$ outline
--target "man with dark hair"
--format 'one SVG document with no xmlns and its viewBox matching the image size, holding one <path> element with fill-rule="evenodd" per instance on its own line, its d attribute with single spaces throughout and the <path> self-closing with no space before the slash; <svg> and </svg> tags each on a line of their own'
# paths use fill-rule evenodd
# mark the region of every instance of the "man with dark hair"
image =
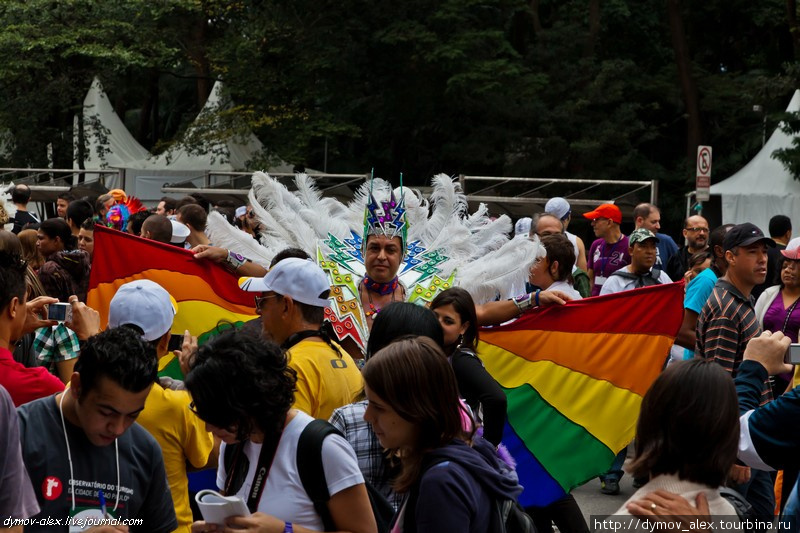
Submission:
<svg viewBox="0 0 800 533">
<path fill-rule="evenodd" d="M 106 512 L 112 519 L 142 519 L 139 525 L 130 525 L 130 531 L 167 533 L 176 530 L 177 524 L 159 445 L 148 432 L 134 422 L 144 408 L 146 399 L 157 377 L 158 362 L 154 348 L 129 328 L 111 328 L 89 338 L 83 347 L 66 392 L 31 402 L 18 409 L 24 461 L 37 495 L 41 518 L 74 516 L 80 512 L 82 517 L 102 519 L 102 503 L 107 502 Z M 60 527 L 43 523 L 25 527 L 29 532 L 69 531 L 65 520 Z"/>
<path fill-rule="evenodd" d="M 70 203 L 66 210 L 65 218 L 70 227 L 73 235 L 77 236 L 81 227 L 85 220 L 91 219 L 94 213 L 92 206 L 87 200 L 77 200 Z"/>
<path fill-rule="evenodd" d="M 633 231 L 629 237 L 629 254 L 631 258 L 631 263 L 614 272 L 608 278 L 601 290 L 601 295 L 618 293 L 642 287 L 667 283 L 671 283 L 671 279 L 662 271 L 655 266 L 657 255 L 657 249 L 658 239 L 652 231 L 641 227 Z M 609 470 L 600 476 L 601 482 L 601 493 L 609 495 L 615 495 L 620 493 L 619 482 L 624 474 L 622 467 L 627 456 L 627 447 L 618 453 Z"/>
<path fill-rule="evenodd" d="M 352 358 L 322 330 L 325 309 L 329 304 L 330 285 L 324 271 L 311 261 L 292 257 L 281 260 L 262 278 L 243 278 L 239 283 L 243 290 L 262 293 L 256 299 L 256 308 L 262 319 L 263 334 L 286 349 L 290 365 L 297 373 L 297 387 L 294 407 L 303 411 L 316 418 L 328 419 L 335 408 L 351 403 L 363 388 L 360 372 Z"/>
<path fill-rule="evenodd" d="M 25 277 L 27 267 L 18 255 L 0 251 L 0 385 L 6 388 L 15 404 L 18 406 L 36 399 L 51 395 L 64 389 L 63 383 L 43 366 L 27 368 L 13 359 L 12 348 L 26 334 L 41 326 L 56 325 L 56 321 L 45 321 L 35 318 L 43 312 L 46 304 L 56 303 L 57 299 L 43 296 L 26 303 L 27 295 Z"/>
<path fill-rule="evenodd" d="M 678 252 L 672 256 L 667 263 L 666 272 L 674 282 L 681 280 L 688 269 L 688 263 L 689 259 L 693 254 L 706 249 L 708 247 L 709 229 L 709 225 L 706 219 L 699 215 L 694 215 L 685 219 L 682 233 L 686 243 L 683 247 L 679 248 Z"/>
<path fill-rule="evenodd" d="M 144 222 L 148 217 L 152 215 L 151 211 L 143 210 L 130 215 L 126 229 L 127 233 L 129 233 L 138 236 L 141 234 L 141 229 Z"/>
<path fill-rule="evenodd" d="M 14 220 L 14 226 L 11 232 L 18 234 L 28 224 L 36 224 L 40 222 L 39 218 L 35 215 L 27 210 L 27 205 L 30 200 L 31 194 L 30 188 L 25 184 L 15 185 L 11 191 L 12 200 L 17 210 Z"/>
<path fill-rule="evenodd" d="M 792 237 L 792 226 L 790 218 L 784 215 L 774 215 L 769 222 L 769 231 L 770 237 L 775 241 L 776 247 L 767 249 L 767 274 L 764 282 L 754 287 L 752 292 L 753 298 L 757 301 L 759 297 L 768 287 L 781 283 L 777 266 L 782 260 L 781 250 L 785 250 Z"/>
<path fill-rule="evenodd" d="M 156 214 L 167 216 L 175 214 L 177 202 L 176 199 L 169 197 L 163 196 L 160 201 L 156 208 L 155 213 Z"/>
<path fill-rule="evenodd" d="M 137 421 L 153 436 L 160 445 L 180 531 L 188 531 L 192 522 L 187 476 L 187 465 L 200 470 L 211 461 L 216 463 L 216 451 L 213 438 L 205 429 L 205 424 L 186 406 L 192 401 L 186 391 L 165 389 L 160 383 L 155 383 L 147 397 L 146 407 Z M 141 279 L 122 284 L 110 301 L 108 323 L 110 327 L 124 326 L 134 328 L 144 340 L 154 346 L 159 359 L 169 354 L 169 345 L 174 316 L 176 312 L 174 301 L 168 292 L 158 284 L 150 280 Z M 185 352 L 196 348 L 196 339 L 184 338 L 188 347 Z M 183 353 L 179 357 L 182 361 L 189 353 Z"/>
<path fill-rule="evenodd" d="M 200 205 L 188 204 L 181 207 L 177 212 L 176 216 L 178 221 L 186 225 L 189 229 L 190 233 L 186 240 L 192 247 L 211 244 L 205 233 L 208 214 Z"/>
<path fill-rule="evenodd" d="M 58 194 L 56 205 L 57 216 L 62 218 L 66 218 L 67 213 L 67 209 L 71 202 L 75 200 L 75 196 L 68 192 Z"/>
<path fill-rule="evenodd" d="M 657 239 L 656 249 L 657 253 L 655 267 L 665 272 L 668 263 L 672 256 L 678 252 L 678 246 L 670 236 L 659 232 L 661 227 L 660 222 L 660 209 L 655 205 L 648 203 L 640 203 L 635 207 L 633 212 L 634 224 L 635 229 L 643 228 L 653 233 Z"/>
<path fill-rule="evenodd" d="M 763 232 L 753 224 L 746 223 L 733 226 L 723 239 L 723 247 L 728 267 L 727 271 L 717 282 L 698 319 L 696 331 L 696 356 L 713 360 L 719 364 L 735 378 L 743 359 L 743 354 L 748 342 L 761 333 L 761 327 L 757 319 L 751 294 L 753 287 L 764 281 L 766 274 L 766 251 L 768 246 L 774 246 L 774 241 L 764 236 Z M 768 521 L 773 519 L 774 499 L 771 476 L 766 471 L 752 470 L 750 481 L 735 487 L 753 507 L 756 519 Z M 765 380 L 762 388 L 761 405 L 772 400 L 772 391 L 769 381 Z"/>
<path fill-rule="evenodd" d="M 171 220 L 163 215 L 150 215 L 142 224 L 140 236 L 152 240 L 168 244 L 171 242 L 173 230 Z"/>
<path fill-rule="evenodd" d="M 672 282 L 667 275 L 656 267 L 657 249 L 658 239 L 653 232 L 644 228 L 640 228 L 633 231 L 629 237 L 629 254 L 631 258 L 631 263 L 614 272 L 608 279 L 601 290 L 601 295 L 612 294 L 637 288 Z"/>
<path fill-rule="evenodd" d="M 192 196 L 187 195 L 179 199 L 176 204 L 175 208 L 175 212 L 185 205 L 194 204 L 198 204 L 197 199 Z"/>
</svg>

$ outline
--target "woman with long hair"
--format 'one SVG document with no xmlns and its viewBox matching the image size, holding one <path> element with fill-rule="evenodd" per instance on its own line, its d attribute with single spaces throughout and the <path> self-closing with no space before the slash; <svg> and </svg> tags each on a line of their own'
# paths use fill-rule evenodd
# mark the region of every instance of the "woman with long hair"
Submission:
<svg viewBox="0 0 800 533">
<path fill-rule="evenodd" d="M 453 368 L 461 395 L 483 424 L 483 437 L 496 446 L 500 444 L 506 417 L 507 401 L 505 393 L 499 385 L 486 370 L 477 355 L 478 332 L 476 310 L 474 302 L 470 294 L 462 288 L 455 287 L 446 290 L 435 297 L 430 307 L 438 319 L 444 334 L 443 348 Z"/>
<path fill-rule="evenodd" d="M 464 431 L 457 384 L 453 370 L 439 346 L 425 336 L 396 340 L 372 356 L 363 369 L 368 406 L 365 416 L 383 446 L 399 457 L 401 470 L 395 481 L 395 489 L 408 494 L 395 518 L 392 533 L 457 531 L 467 533 L 492 531 L 493 503 L 499 500 L 516 499 L 522 489 L 499 462 L 493 446 L 484 439 Z"/>
<path fill-rule="evenodd" d="M 193 399 L 192 407 L 214 435 L 222 440 L 216 485 L 226 494 L 243 496 L 253 514 L 249 517 L 236 517 L 228 520 L 228 527 L 252 532 L 321 531 L 324 526 L 323 518 L 308 495 L 300 478 L 298 463 L 298 447 L 302 433 L 314 418 L 293 408 L 296 374 L 288 365 L 285 354 L 276 344 L 246 333 L 227 332 L 200 347 L 190 364 L 191 369 L 184 382 Z M 321 447 L 321 460 L 330 497 L 326 506 L 337 532 L 376 533 L 376 525 L 366 488 L 352 448 L 340 435 L 332 435 L 325 438 Z M 217 531 L 219 526 L 199 521 L 192 525 L 192 532 Z"/>
<path fill-rule="evenodd" d="M 707 499 L 711 517 L 733 520 L 737 514 L 732 505 L 720 495 L 720 489 L 725 483 L 736 459 L 739 440 L 739 410 L 736 389 L 728 373 L 713 361 L 695 358 L 670 365 L 655 381 L 644 397 L 637 426 L 635 443 L 636 457 L 628 469 L 634 477 L 648 477 L 649 481 L 637 491 L 614 515 L 629 515 L 630 503 L 638 502 L 656 491 L 667 491 L 681 496 L 690 502 L 695 502 L 700 493 Z"/>
</svg>

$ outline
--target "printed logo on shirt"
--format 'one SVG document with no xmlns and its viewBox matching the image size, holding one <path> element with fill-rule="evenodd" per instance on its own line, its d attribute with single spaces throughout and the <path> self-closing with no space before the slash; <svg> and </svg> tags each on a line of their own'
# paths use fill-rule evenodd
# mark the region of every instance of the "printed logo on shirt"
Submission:
<svg viewBox="0 0 800 533">
<path fill-rule="evenodd" d="M 347 362 L 342 359 L 336 358 L 338 359 L 332 359 L 330 362 L 333 368 L 338 369 L 347 368 Z"/>
<path fill-rule="evenodd" d="M 63 484 L 59 478 L 53 476 L 49 476 L 45 478 L 42 484 L 42 494 L 45 500 L 54 500 L 58 498 L 61 494 L 63 489 Z"/>
</svg>

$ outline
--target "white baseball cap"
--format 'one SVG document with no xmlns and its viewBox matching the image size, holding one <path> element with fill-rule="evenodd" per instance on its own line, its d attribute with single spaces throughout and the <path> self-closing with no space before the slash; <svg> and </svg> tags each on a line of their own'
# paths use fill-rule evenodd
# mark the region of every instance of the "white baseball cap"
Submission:
<svg viewBox="0 0 800 533">
<path fill-rule="evenodd" d="M 170 219 L 172 226 L 172 232 L 171 243 L 176 244 L 183 244 L 190 233 L 189 227 L 184 224 L 174 219 Z"/>
<path fill-rule="evenodd" d="M 119 288 L 110 302 L 108 327 L 116 327 L 127 324 L 135 325 L 143 331 L 142 337 L 147 341 L 153 341 L 160 338 L 171 329 L 177 309 L 177 305 L 174 299 L 165 289 L 155 282 L 145 279 L 141 279 L 126 283 Z"/>
<path fill-rule="evenodd" d="M 553 197 L 546 203 L 545 208 L 545 212 L 554 214 L 560 219 L 562 220 L 570 213 L 571 209 L 569 202 L 565 199 L 561 197 Z"/>
<path fill-rule="evenodd" d="M 263 278 L 257 277 L 244 277 L 239 279 L 239 285 L 241 289 L 250 292 L 259 292 L 272 291 L 278 294 L 291 297 L 293 300 L 316 307 L 325 307 L 329 306 L 330 283 L 324 271 L 316 264 L 310 260 L 295 258 L 288 258 L 278 262 Z"/>
</svg>

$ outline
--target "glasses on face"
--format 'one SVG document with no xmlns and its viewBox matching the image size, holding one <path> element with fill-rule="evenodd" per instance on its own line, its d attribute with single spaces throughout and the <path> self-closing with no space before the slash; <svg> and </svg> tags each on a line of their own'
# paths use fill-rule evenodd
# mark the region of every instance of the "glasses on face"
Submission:
<svg viewBox="0 0 800 533">
<path fill-rule="evenodd" d="M 276 298 L 281 295 L 275 294 L 265 296 L 255 296 L 254 298 L 256 311 L 260 314 L 265 301 L 271 298 Z"/>
<path fill-rule="evenodd" d="M 709 232 L 709 228 L 703 227 L 687 227 L 686 230 L 687 231 L 694 233 L 707 233 Z"/>
</svg>

